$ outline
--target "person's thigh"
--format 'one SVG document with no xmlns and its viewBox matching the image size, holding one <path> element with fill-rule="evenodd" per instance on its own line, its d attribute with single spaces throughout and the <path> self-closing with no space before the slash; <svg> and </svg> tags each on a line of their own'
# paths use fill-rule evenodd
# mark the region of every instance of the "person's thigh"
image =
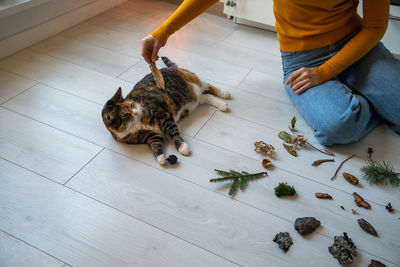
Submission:
<svg viewBox="0 0 400 267">
<path fill-rule="evenodd" d="M 344 71 L 338 78 L 353 90 L 364 96 L 372 105 L 376 111 L 383 119 L 387 121 L 392 128 L 398 133 L 400 133 L 400 61 L 393 56 L 390 51 L 386 49 L 381 42 L 360 60 Z"/>
<path fill-rule="evenodd" d="M 344 84 L 335 78 L 322 84 L 309 89 L 305 92 L 299 95 L 294 93 L 290 87 L 286 84 L 285 88 L 290 98 L 309 125 L 314 129 L 314 134 L 318 141 L 323 145 L 344 144 L 359 140 L 362 137 L 378 125 L 380 121 L 378 117 L 374 116 L 374 112 L 366 99 L 362 96 L 353 93 L 343 85 Z M 285 75 L 285 80 L 289 77 Z"/>
</svg>

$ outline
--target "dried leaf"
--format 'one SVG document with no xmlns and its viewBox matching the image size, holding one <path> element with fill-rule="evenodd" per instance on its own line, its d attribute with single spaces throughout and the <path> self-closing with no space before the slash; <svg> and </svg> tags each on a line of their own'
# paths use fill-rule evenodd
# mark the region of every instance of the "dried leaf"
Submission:
<svg viewBox="0 0 400 267">
<path fill-rule="evenodd" d="M 294 130 L 296 122 L 296 117 L 294 116 L 291 121 L 291 130 Z"/>
<path fill-rule="evenodd" d="M 283 145 L 287 152 L 296 157 L 297 157 L 297 152 L 292 148 L 294 147 L 286 144 L 283 144 Z"/>
<path fill-rule="evenodd" d="M 285 131 L 281 131 L 278 135 L 278 137 L 284 141 L 285 143 L 292 144 L 296 142 L 297 138 L 295 135 L 290 134 Z"/>
</svg>

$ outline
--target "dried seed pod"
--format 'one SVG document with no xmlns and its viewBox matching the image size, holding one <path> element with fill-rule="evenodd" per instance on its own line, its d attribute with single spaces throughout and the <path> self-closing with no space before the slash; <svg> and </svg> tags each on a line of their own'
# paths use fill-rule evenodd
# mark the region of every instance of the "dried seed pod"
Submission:
<svg viewBox="0 0 400 267">
<path fill-rule="evenodd" d="M 315 195 L 317 198 L 324 199 L 332 199 L 332 196 L 327 193 L 315 193 Z"/>
<path fill-rule="evenodd" d="M 385 207 L 388 211 L 388 212 L 392 213 L 394 210 L 392 207 L 391 203 L 389 202 Z"/>
<path fill-rule="evenodd" d="M 150 68 L 151 70 L 156 83 L 157 87 L 161 89 L 165 89 L 165 85 L 164 80 L 162 74 L 158 68 L 157 67 L 155 63 L 150 63 Z"/>
<path fill-rule="evenodd" d="M 267 158 L 264 158 L 262 161 L 262 165 L 263 167 L 268 169 L 269 168 L 272 166 L 272 163 L 271 159 Z"/>
<path fill-rule="evenodd" d="M 301 235 L 307 235 L 315 231 L 315 229 L 319 227 L 321 223 L 319 223 L 321 222 L 313 217 L 304 217 L 302 218 L 298 218 L 295 220 L 294 227 Z"/>
<path fill-rule="evenodd" d="M 342 174 L 345 179 L 350 183 L 354 185 L 357 185 L 359 183 L 359 179 L 353 175 L 346 172 L 343 172 Z"/>
<path fill-rule="evenodd" d="M 268 156 L 272 156 L 276 153 L 273 146 L 264 142 L 265 141 L 258 141 L 254 142 L 254 144 L 255 148 L 253 149 L 257 152 L 261 152 L 262 153 L 270 155 Z"/>
<path fill-rule="evenodd" d="M 370 267 L 385 267 L 387 266 L 379 261 L 371 259 L 371 263 L 367 266 Z"/>
<path fill-rule="evenodd" d="M 367 150 L 369 160 L 372 160 L 373 149 L 370 147 L 368 147 L 368 152 Z"/>
<path fill-rule="evenodd" d="M 372 225 L 367 221 L 365 219 L 361 218 L 362 219 L 357 219 L 358 223 L 363 230 L 375 236 L 379 236 L 378 235 L 376 231 Z"/>
<path fill-rule="evenodd" d="M 167 158 L 167 162 L 172 165 L 177 163 L 177 157 L 175 155 L 171 155 Z"/>
<path fill-rule="evenodd" d="M 278 243 L 279 248 L 286 252 L 287 252 L 290 247 L 293 243 L 292 238 L 291 238 L 289 233 L 287 232 L 281 232 L 277 234 L 273 240 L 274 242 Z"/>
<path fill-rule="evenodd" d="M 353 262 L 353 257 L 357 256 L 356 247 L 352 240 L 347 235 L 344 231 L 343 236 L 334 236 L 334 244 L 328 248 L 330 253 L 332 254 L 334 258 L 336 258 L 341 265 L 349 264 Z"/>
<path fill-rule="evenodd" d="M 354 200 L 357 206 L 362 207 L 366 209 L 370 209 L 370 207 L 371 207 L 369 203 L 364 200 L 360 195 L 355 192 L 352 194 L 354 198 Z"/>
<path fill-rule="evenodd" d="M 318 166 L 323 163 L 328 162 L 333 162 L 336 160 L 332 159 L 320 159 L 322 160 L 317 160 L 312 163 L 312 166 Z"/>
</svg>

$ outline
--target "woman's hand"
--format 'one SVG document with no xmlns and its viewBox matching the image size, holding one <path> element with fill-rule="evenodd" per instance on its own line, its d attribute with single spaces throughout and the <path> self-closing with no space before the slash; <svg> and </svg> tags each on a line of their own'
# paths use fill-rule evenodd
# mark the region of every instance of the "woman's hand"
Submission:
<svg viewBox="0 0 400 267">
<path fill-rule="evenodd" d="M 290 84 L 290 88 L 297 94 L 300 94 L 304 92 L 310 88 L 315 86 L 319 84 L 319 80 L 317 75 L 314 69 L 303 67 L 302 67 L 290 75 L 285 84 L 288 85 Z"/>
<path fill-rule="evenodd" d="M 148 64 L 153 63 L 159 58 L 158 55 L 158 53 L 160 49 L 162 46 L 160 42 L 154 37 L 151 35 L 148 36 L 142 40 L 142 55 L 144 59 Z"/>
</svg>

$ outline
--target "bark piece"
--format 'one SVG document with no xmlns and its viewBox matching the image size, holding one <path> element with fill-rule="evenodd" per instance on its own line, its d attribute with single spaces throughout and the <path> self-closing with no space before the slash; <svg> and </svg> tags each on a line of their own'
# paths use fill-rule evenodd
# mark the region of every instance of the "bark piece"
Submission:
<svg viewBox="0 0 400 267">
<path fill-rule="evenodd" d="M 375 236 L 379 236 L 378 235 L 376 231 L 372 225 L 367 221 L 365 219 L 361 218 L 362 219 L 357 219 L 358 223 L 363 230 Z"/>
<path fill-rule="evenodd" d="M 276 234 L 275 238 L 272 240 L 277 243 L 280 249 L 281 249 L 285 252 L 287 252 L 292 244 L 293 244 L 292 238 L 291 238 L 289 233 L 287 232 L 281 232 L 277 234 Z"/>
<path fill-rule="evenodd" d="M 354 198 L 354 200 L 357 206 L 362 207 L 366 209 L 370 209 L 370 207 L 371 207 L 369 203 L 364 200 L 360 195 L 355 192 L 352 194 Z"/>
<path fill-rule="evenodd" d="M 350 183 L 354 185 L 357 185 L 359 183 L 359 179 L 353 175 L 346 172 L 343 172 L 342 174 L 345 179 Z"/>
<path fill-rule="evenodd" d="M 385 267 L 387 266 L 379 261 L 371 259 L 371 263 L 367 266 L 370 267 Z"/>
<path fill-rule="evenodd" d="M 317 198 L 324 199 L 333 199 L 332 196 L 327 193 L 315 193 L 315 195 Z"/>
<path fill-rule="evenodd" d="M 321 223 L 319 223 L 321 222 L 313 217 L 304 217 L 302 218 L 297 218 L 294 224 L 294 228 L 302 235 L 307 235 L 315 231 L 315 229 L 319 227 Z"/>
<path fill-rule="evenodd" d="M 335 236 L 333 245 L 328 248 L 330 253 L 334 256 L 333 257 L 337 259 L 339 263 L 343 265 L 346 264 L 351 264 L 353 261 L 355 256 L 357 256 L 356 247 L 352 240 L 347 236 L 347 232 L 346 234 L 344 231 L 343 236 Z"/>
</svg>

